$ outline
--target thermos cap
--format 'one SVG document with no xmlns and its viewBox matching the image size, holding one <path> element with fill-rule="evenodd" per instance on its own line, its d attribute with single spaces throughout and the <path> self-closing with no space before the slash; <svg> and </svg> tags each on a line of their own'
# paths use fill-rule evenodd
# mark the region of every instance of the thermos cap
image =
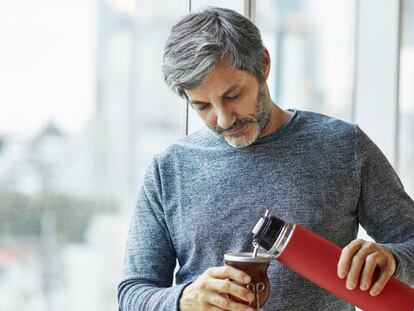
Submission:
<svg viewBox="0 0 414 311">
<path fill-rule="evenodd" d="M 270 211 L 266 210 L 264 217 L 260 218 L 256 224 L 252 231 L 253 236 L 253 240 L 256 244 L 265 249 L 269 251 L 272 247 L 278 238 L 281 233 L 284 226 L 285 226 L 285 222 L 277 217 L 273 216 L 270 216 Z"/>
</svg>

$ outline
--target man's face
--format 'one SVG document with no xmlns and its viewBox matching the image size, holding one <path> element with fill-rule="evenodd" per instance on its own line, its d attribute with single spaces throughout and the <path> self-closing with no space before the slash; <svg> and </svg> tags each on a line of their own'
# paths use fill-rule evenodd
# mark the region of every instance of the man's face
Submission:
<svg viewBox="0 0 414 311">
<path fill-rule="evenodd" d="M 189 100 L 193 107 L 206 124 L 206 125 L 225 139 L 232 146 L 238 148 L 246 147 L 256 141 L 261 135 L 269 122 L 271 111 L 271 101 L 265 90 L 265 82 L 259 84 L 255 76 L 249 72 L 235 69 L 226 61 L 221 61 L 200 85 L 193 89 L 185 91 Z"/>
</svg>

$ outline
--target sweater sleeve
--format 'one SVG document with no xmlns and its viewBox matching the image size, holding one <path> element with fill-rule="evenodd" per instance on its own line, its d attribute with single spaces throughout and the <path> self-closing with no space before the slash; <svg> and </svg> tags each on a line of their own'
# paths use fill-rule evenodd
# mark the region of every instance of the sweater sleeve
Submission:
<svg viewBox="0 0 414 311">
<path fill-rule="evenodd" d="M 165 311 L 178 310 L 180 295 L 186 284 L 173 286 L 173 275 L 176 262 L 176 255 L 164 217 L 162 202 L 162 191 L 156 159 L 154 159 L 146 173 L 142 184 L 139 190 L 129 229 L 123 271 L 123 276 L 118 288 L 118 299 L 120 310 L 125 311 L 146 311 L 150 310 Z"/>
<path fill-rule="evenodd" d="M 360 186 L 360 196 L 358 204 L 358 219 L 360 223 L 371 237 L 378 243 L 392 252 L 397 262 L 397 269 L 394 276 L 411 285 L 414 285 L 414 202 L 405 191 L 401 182 L 391 165 L 380 150 L 368 137 L 365 133 L 356 126 L 356 138 L 357 145 L 356 152 L 357 174 L 359 174 Z"/>
</svg>

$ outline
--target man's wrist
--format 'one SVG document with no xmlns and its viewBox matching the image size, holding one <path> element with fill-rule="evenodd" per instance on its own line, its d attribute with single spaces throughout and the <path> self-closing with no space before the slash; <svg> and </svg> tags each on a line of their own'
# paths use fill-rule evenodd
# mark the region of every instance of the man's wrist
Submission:
<svg viewBox="0 0 414 311">
<path fill-rule="evenodd" d="M 189 282 L 183 286 L 179 295 L 178 300 L 177 307 L 177 311 L 185 311 L 185 307 L 183 297 L 185 297 L 185 293 L 187 289 L 188 291 L 188 286 L 192 284 L 192 282 Z"/>
</svg>

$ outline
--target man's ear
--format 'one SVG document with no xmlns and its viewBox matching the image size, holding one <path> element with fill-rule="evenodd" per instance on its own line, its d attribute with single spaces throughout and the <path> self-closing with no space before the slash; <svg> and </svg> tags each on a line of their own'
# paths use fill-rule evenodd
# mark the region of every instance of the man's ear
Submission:
<svg viewBox="0 0 414 311">
<path fill-rule="evenodd" d="M 270 73 L 271 63 L 270 55 L 267 49 L 264 49 L 263 54 L 263 64 L 262 73 L 264 80 L 268 80 L 267 79 Z"/>
</svg>

